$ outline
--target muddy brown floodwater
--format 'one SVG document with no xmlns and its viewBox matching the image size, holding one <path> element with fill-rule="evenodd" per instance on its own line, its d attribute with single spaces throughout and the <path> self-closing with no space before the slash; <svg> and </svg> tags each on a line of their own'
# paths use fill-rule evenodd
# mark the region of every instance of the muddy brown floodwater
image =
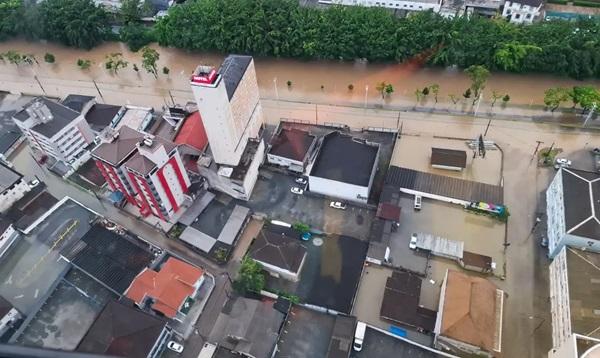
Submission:
<svg viewBox="0 0 600 358">
<path fill-rule="evenodd" d="M 460 96 L 469 85 L 469 80 L 459 68 L 422 68 L 409 63 L 393 64 L 323 61 L 303 61 L 288 59 L 256 58 L 257 75 L 262 97 L 311 102 L 325 102 L 339 104 L 363 103 L 366 97 L 369 104 L 382 100 L 375 89 L 378 82 L 385 81 L 394 85 L 395 92 L 386 103 L 394 105 L 414 101 L 414 90 L 436 83 L 440 86 L 440 102 L 447 102 L 449 93 Z M 151 86 L 161 93 L 171 89 L 189 91 L 189 75 L 198 64 L 219 65 L 224 55 L 209 53 L 191 53 L 176 49 L 154 46 L 160 53 L 158 80 L 141 68 L 141 54 L 131 52 L 122 43 L 106 43 L 90 51 L 79 50 L 42 42 L 28 42 L 21 39 L 0 43 L 0 54 L 9 50 L 35 55 L 40 64 L 35 66 L 0 64 L 0 75 L 37 76 L 42 79 L 47 78 L 88 81 L 93 78 L 96 82 L 129 85 Z M 520 74 L 494 73 L 490 76 L 483 98 L 490 99 L 492 91 L 510 94 L 512 104 L 543 104 L 544 89 L 557 86 L 569 87 L 574 85 L 589 84 L 600 86 L 600 81 L 577 81 L 569 78 L 535 74 Z M 106 54 L 120 52 L 130 64 L 116 76 L 108 73 L 104 68 Z M 81 71 L 76 64 L 78 58 L 93 60 L 92 69 Z M 44 63 L 43 58 L 46 51 L 56 56 L 56 64 Z M 169 77 L 162 74 L 162 66 L 170 68 Z M 141 69 L 138 74 L 131 68 L 134 63 Z M 355 89 L 348 89 L 351 83 Z M 286 85 L 291 80 L 291 86 Z"/>
</svg>

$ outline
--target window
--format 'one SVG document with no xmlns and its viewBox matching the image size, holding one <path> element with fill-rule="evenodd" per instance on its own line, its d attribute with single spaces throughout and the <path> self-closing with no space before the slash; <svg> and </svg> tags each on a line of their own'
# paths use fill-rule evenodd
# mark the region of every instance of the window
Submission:
<svg viewBox="0 0 600 358">
<path fill-rule="evenodd" d="M 515 17 L 515 19 L 520 19 L 520 14 L 516 14 Z"/>
<path fill-rule="evenodd" d="M 526 17 L 528 19 L 532 18 L 531 17 L 531 14 L 527 14 Z"/>
</svg>

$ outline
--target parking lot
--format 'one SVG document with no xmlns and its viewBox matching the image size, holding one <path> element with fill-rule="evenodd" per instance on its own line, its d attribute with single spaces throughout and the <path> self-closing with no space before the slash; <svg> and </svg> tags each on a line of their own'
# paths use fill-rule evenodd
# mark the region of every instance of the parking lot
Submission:
<svg viewBox="0 0 600 358">
<path fill-rule="evenodd" d="M 351 236 L 363 240 L 367 238 L 374 211 L 360 207 L 348 205 L 346 210 L 334 209 L 329 206 L 332 199 L 326 199 L 314 196 L 306 192 L 302 195 L 291 194 L 291 188 L 299 185 L 294 182 L 295 177 L 263 169 L 261 176 L 257 182 L 249 202 L 243 203 L 257 213 L 263 213 L 272 219 L 281 220 L 291 223 L 299 221 L 308 224 L 314 229 L 321 230 L 327 233 Z"/>
<path fill-rule="evenodd" d="M 473 150 L 466 145 L 465 140 L 442 138 L 424 134 L 420 135 L 410 135 L 404 134 L 397 142 L 391 160 L 391 165 L 399 166 L 424 172 L 452 177 L 494 185 L 498 185 L 501 179 L 502 159 L 502 154 L 500 150 L 494 149 L 488 149 L 484 158 L 479 157 L 473 158 Z M 466 151 L 467 157 L 466 169 L 460 171 L 437 169 L 430 166 L 431 147 Z"/>
<path fill-rule="evenodd" d="M 359 352 L 352 350 L 350 357 L 354 358 L 386 357 L 402 357 L 419 358 L 442 357 L 442 355 L 433 352 L 409 343 L 397 338 L 385 334 L 371 328 L 367 328 L 364 339 L 362 350 Z"/>
</svg>

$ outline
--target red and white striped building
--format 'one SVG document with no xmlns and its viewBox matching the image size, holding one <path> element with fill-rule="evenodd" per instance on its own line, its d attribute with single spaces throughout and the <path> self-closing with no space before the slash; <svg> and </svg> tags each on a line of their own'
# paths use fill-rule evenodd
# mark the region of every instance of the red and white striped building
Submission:
<svg viewBox="0 0 600 358">
<path fill-rule="evenodd" d="M 120 192 L 124 195 L 128 202 L 139 207 L 141 215 L 145 217 L 153 215 L 165 221 L 169 221 L 179 210 L 186 199 L 188 190 L 191 184 L 176 144 L 157 136 L 145 134 L 125 126 L 117 132 L 108 135 L 92 152 L 92 156 L 112 191 Z"/>
</svg>

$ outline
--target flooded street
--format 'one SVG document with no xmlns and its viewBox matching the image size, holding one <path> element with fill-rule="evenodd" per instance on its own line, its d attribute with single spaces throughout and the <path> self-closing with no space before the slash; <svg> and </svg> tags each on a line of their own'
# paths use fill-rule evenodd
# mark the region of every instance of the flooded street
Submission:
<svg viewBox="0 0 600 358">
<path fill-rule="evenodd" d="M 394 86 L 394 93 L 384 102 L 388 105 L 415 103 L 415 90 L 436 83 L 440 85 L 439 102 L 449 102 L 449 93 L 459 97 L 469 85 L 469 80 L 460 69 L 421 68 L 411 63 L 395 64 L 371 64 L 328 61 L 304 61 L 288 59 L 255 58 L 261 97 L 294 101 L 343 104 L 383 104 L 381 96 L 376 90 L 377 83 L 384 81 Z M 118 43 L 106 43 L 90 51 L 78 50 L 47 43 L 19 41 L 0 42 L 0 53 L 13 50 L 23 54 L 33 54 L 40 65 L 22 65 L 0 64 L 0 80 L 17 77 L 33 79 L 35 74 L 50 95 L 53 90 L 50 79 L 81 82 L 72 86 L 75 91 L 79 86 L 82 92 L 96 91 L 89 82 L 93 80 L 101 87 L 110 85 L 139 87 L 141 91 L 153 91 L 167 100 L 171 96 L 192 99 L 188 79 L 190 74 L 198 64 L 218 66 L 224 55 L 205 53 L 190 53 L 176 49 L 155 47 L 162 54 L 158 64 L 158 80 L 141 68 L 141 54 L 129 51 L 125 45 Z M 511 103 L 524 105 L 543 104 L 543 92 L 548 88 L 558 86 L 568 87 L 588 83 L 600 86 L 600 81 L 583 82 L 563 77 L 529 74 L 525 75 L 501 73 L 493 73 L 483 94 L 485 100 L 490 100 L 492 91 L 510 94 Z M 120 51 L 129 63 L 128 67 L 119 71 L 117 75 L 109 74 L 104 67 L 106 55 Z M 81 71 L 76 64 L 78 59 L 87 59 L 93 61 L 90 69 Z M 139 91 L 130 90 L 131 95 L 122 100 L 136 104 Z M 56 64 L 45 63 L 43 59 L 46 51 L 56 56 Z M 162 73 L 163 65 L 171 69 L 168 76 Z M 132 65 L 136 63 L 140 71 L 136 74 Z M 431 94 L 429 101 L 432 106 L 434 100 Z"/>
</svg>

